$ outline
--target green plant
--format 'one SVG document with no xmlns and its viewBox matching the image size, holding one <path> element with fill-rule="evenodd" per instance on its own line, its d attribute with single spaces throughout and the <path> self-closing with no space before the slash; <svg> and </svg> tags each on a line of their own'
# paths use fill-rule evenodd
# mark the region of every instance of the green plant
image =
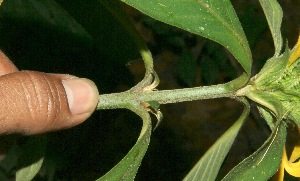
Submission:
<svg viewBox="0 0 300 181">
<path fill-rule="evenodd" d="M 253 100 L 272 131 L 271 135 L 259 149 L 239 164 L 222 179 L 225 180 L 269 180 L 280 167 L 281 174 L 284 168 L 292 175 L 299 177 L 299 144 L 296 145 L 291 157 L 288 161 L 284 150 L 288 125 L 295 124 L 299 130 L 300 125 L 299 118 L 300 114 L 298 108 L 300 102 L 299 95 L 299 74 L 300 38 L 293 49 L 283 48 L 283 39 L 281 33 L 282 11 L 280 6 L 276 0 L 259 0 L 267 19 L 274 42 L 275 50 L 274 56 L 270 58 L 260 72 L 251 78 L 252 55 L 241 25 L 229 0 L 207 0 L 191 1 L 175 0 L 171 1 L 165 0 L 158 1 L 154 0 L 143 1 L 133 0 L 123 0 L 123 2 L 160 21 L 180 28 L 187 31 L 207 38 L 219 43 L 229 50 L 245 71 L 241 76 L 228 83 L 209 86 L 170 90 L 155 90 L 159 83 L 159 79 L 154 69 L 152 57 L 145 43 L 127 18 L 119 2 L 106 0 L 84 1 L 76 1 L 72 3 L 63 0 L 47 1 L 37 3 L 42 10 L 48 6 L 54 8 L 58 15 L 66 19 L 56 22 L 56 28 L 71 27 L 79 37 L 94 38 L 98 47 L 109 57 L 111 52 L 107 50 L 112 48 L 121 49 L 110 44 L 109 40 L 103 45 L 104 37 L 94 23 L 110 24 L 104 21 L 93 20 L 87 21 L 89 16 L 97 14 L 101 8 L 109 18 L 113 18 L 123 29 L 117 33 L 128 33 L 130 38 L 126 37 L 124 41 L 131 46 L 135 43 L 143 59 L 146 70 L 144 79 L 128 91 L 101 95 L 97 109 L 115 109 L 124 108 L 132 111 L 142 118 L 143 124 L 138 140 L 126 156 L 115 166 L 98 180 L 133 180 L 149 145 L 152 129 L 152 124 L 150 118 L 150 113 L 155 115 L 158 121 L 156 127 L 162 120 L 162 114 L 158 105 L 178 102 L 228 97 L 244 103 L 244 111 L 240 117 L 215 143 L 202 157 L 186 176 L 183 180 L 215 180 L 222 164 L 238 133 L 250 111 L 249 100 Z M 13 147 L 5 160 L 13 158 L 8 156 L 21 152 L 19 167 L 16 174 L 18 180 L 32 180 L 42 166 L 45 151 L 47 138 L 43 136 L 35 136 L 27 141 L 21 148 Z M 2 10 L 3 15 L 15 7 L 22 8 L 26 3 L 7 5 L 4 10 L 4 0 Z M 110 59 L 128 59 L 133 54 L 119 53 L 112 55 Z M 93 10 L 91 14 L 84 12 L 84 8 Z M 24 15 L 15 13 L 13 19 Z M 38 18 L 32 21 L 43 21 Z M 95 3 L 97 8 L 91 8 Z M 64 22 L 70 22 L 67 26 Z M 40 12 L 28 11 L 32 13 Z"/>
</svg>

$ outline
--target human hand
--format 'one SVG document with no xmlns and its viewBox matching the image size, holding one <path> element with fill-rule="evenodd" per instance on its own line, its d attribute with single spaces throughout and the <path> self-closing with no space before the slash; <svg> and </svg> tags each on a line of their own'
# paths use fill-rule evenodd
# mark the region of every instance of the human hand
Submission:
<svg viewBox="0 0 300 181">
<path fill-rule="evenodd" d="M 95 109 L 98 101 L 99 93 L 95 84 L 91 81 L 87 79 L 79 78 L 70 75 L 62 74 L 52 74 L 30 71 L 19 71 L 13 63 L 0 50 L 0 134 L 20 133 L 29 135 L 32 134 L 37 134 L 76 126 L 86 120 L 92 113 Z"/>
</svg>

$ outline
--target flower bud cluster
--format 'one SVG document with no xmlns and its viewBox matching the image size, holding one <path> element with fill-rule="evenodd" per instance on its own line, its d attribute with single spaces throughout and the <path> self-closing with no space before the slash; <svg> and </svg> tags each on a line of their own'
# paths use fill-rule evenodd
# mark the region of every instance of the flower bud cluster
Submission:
<svg viewBox="0 0 300 181">
<path fill-rule="evenodd" d="M 250 81 L 245 95 L 252 100 L 260 104 L 263 108 L 265 110 L 269 111 L 277 120 L 286 119 L 294 121 L 300 127 L 300 57 L 300 36 L 298 42 L 295 47 L 291 51 L 287 48 L 283 54 L 277 57 L 274 57 L 268 60 L 263 68 L 260 73 L 253 77 Z"/>
</svg>

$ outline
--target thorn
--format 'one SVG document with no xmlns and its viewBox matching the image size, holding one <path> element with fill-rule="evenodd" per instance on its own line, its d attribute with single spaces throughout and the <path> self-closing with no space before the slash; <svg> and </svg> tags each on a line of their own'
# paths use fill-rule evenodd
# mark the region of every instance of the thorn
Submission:
<svg viewBox="0 0 300 181">
<path fill-rule="evenodd" d="M 159 126 L 163 119 L 163 115 L 161 111 L 160 110 L 159 108 L 156 113 L 157 114 L 153 114 L 156 116 L 157 120 L 157 122 L 153 130 L 154 132 L 158 126 Z"/>
</svg>

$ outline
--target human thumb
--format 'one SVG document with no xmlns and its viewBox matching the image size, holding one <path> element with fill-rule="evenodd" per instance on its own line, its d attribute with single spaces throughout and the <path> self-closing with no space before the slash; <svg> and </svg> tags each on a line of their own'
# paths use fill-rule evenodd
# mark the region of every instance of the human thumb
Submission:
<svg viewBox="0 0 300 181">
<path fill-rule="evenodd" d="M 25 134 L 37 134 L 72 127 L 81 123 L 89 117 L 95 109 L 98 101 L 99 93 L 95 84 L 90 80 L 63 74 L 49 74 L 31 71 L 20 71 L 0 76 L 0 134 L 18 133 Z"/>
</svg>

